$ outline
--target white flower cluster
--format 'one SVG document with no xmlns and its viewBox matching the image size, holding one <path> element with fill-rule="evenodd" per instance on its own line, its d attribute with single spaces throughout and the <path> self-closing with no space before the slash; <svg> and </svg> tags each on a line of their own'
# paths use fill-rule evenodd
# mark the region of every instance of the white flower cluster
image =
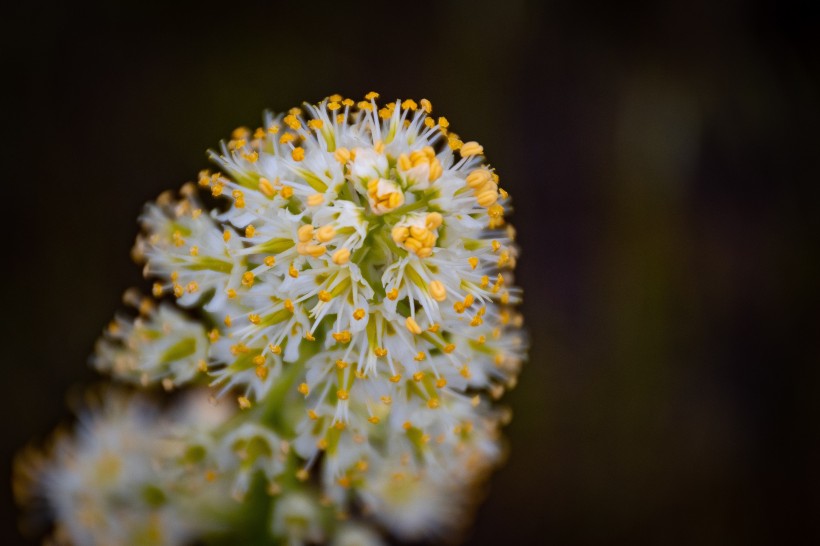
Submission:
<svg viewBox="0 0 820 546">
<path fill-rule="evenodd" d="M 98 345 L 94 366 L 122 380 L 145 385 L 160 382 L 168 390 L 188 383 L 208 382 L 220 397 L 232 392 L 241 410 L 229 426 L 213 431 L 204 458 L 231 478 L 232 497 L 248 498 L 259 475 L 275 498 L 269 532 L 296 544 L 330 539 L 324 511 L 355 521 L 333 532 L 337 545 L 365 536 L 378 540 L 366 526 L 373 520 L 401 539 L 441 533 L 462 524 L 472 488 L 503 455 L 498 431 L 506 415 L 490 403 L 514 385 L 526 348 L 520 317 L 513 308 L 522 296 L 511 278 L 517 255 L 513 229 L 504 221 L 509 199 L 493 169 L 483 162 L 483 148 L 477 142 L 462 142 L 444 117 L 433 118 L 431 102 L 406 100 L 379 106 L 374 92 L 358 102 L 336 95 L 280 116 L 269 115 L 256 131 L 240 127 L 212 158 L 221 170 L 200 172 L 198 183 L 185 185 L 178 196 L 167 193 L 146 207 L 134 255 L 144 264 L 156 298 L 175 297 L 176 304 L 129 297 L 141 316 L 133 321 L 118 317 Z"/>
</svg>

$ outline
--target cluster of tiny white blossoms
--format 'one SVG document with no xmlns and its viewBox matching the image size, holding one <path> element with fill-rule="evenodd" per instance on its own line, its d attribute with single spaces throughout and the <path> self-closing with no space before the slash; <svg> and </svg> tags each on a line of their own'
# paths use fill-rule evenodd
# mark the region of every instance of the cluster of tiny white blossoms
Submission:
<svg viewBox="0 0 820 546">
<path fill-rule="evenodd" d="M 380 107 L 373 92 L 358 102 L 336 95 L 279 116 L 267 115 L 258 129 L 239 128 L 211 157 L 220 170 L 200 172 L 198 182 L 186 184 L 177 196 L 168 192 L 146 207 L 134 254 L 153 283 L 153 299 L 129 294 L 126 300 L 139 310 L 137 319 L 117 317 L 98 344 L 94 365 L 118 379 L 144 386 L 160 383 L 167 391 L 191 383 L 209 383 L 217 400 L 235 396 L 240 410 L 229 425 L 210 431 L 208 441 L 198 442 L 203 463 L 229 479 L 233 498 L 247 499 L 259 475 L 275 500 L 269 532 L 294 544 L 373 535 L 373 522 L 402 539 L 441 533 L 463 523 L 473 487 L 500 459 L 503 451 L 498 431 L 507 415 L 491 403 L 514 385 L 527 346 L 515 308 L 522 295 L 511 278 L 516 259 L 513 228 L 505 221 L 510 202 L 477 142 L 462 142 L 426 99 L 395 101 Z M 348 523 L 331 533 L 322 515 L 328 510 Z"/>
</svg>

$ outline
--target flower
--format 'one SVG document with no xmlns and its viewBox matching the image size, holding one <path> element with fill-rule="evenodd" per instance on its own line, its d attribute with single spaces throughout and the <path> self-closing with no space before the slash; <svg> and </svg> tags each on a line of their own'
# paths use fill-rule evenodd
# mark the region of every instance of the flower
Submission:
<svg viewBox="0 0 820 546">
<path fill-rule="evenodd" d="M 140 312 L 136 319 L 118 317 L 98 344 L 94 365 L 121 380 L 146 385 L 159 380 L 169 390 L 207 377 L 218 395 L 235 395 L 240 411 L 231 423 L 193 439 L 197 463 L 217 471 L 236 499 L 247 499 L 259 475 L 276 497 L 269 531 L 294 542 L 332 536 L 319 513 L 331 509 L 343 518 L 363 506 L 371 518 L 401 537 L 424 537 L 442 533 L 464 519 L 473 487 L 501 458 L 501 414 L 491 403 L 514 385 L 527 348 L 521 318 L 514 308 L 522 296 L 512 277 L 518 253 L 507 218 L 509 197 L 479 143 L 461 140 L 444 117 L 433 117 L 430 101 L 403 100 L 379 106 L 375 92 L 358 102 L 336 95 L 277 116 L 268 114 L 257 130 L 240 128 L 210 156 L 220 170 L 199 172 L 198 182 L 185 184 L 178 196 L 167 192 L 145 207 L 134 254 L 153 283 L 152 295 L 161 302 L 130 295 L 128 299 Z M 307 480 L 313 472 L 319 491 Z"/>
</svg>

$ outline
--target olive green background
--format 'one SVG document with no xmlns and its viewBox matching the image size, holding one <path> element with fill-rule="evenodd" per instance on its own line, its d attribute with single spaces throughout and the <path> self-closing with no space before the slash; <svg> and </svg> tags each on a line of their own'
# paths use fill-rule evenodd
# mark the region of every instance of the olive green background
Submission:
<svg viewBox="0 0 820 546">
<path fill-rule="evenodd" d="M 375 89 L 385 98 L 428 98 L 462 138 L 479 140 L 513 198 L 522 256 L 518 273 L 533 350 L 516 389 L 503 400 L 513 411 L 508 464 L 493 477 L 467 544 L 784 544 L 820 537 L 818 480 L 818 173 L 818 24 L 810 3 L 685 0 L 639 3 L 505 0 L 491 1 L 358 4 L 342 2 L 249 2 L 188 6 L 160 2 L 27 4 L 6 8 L 2 45 L 3 215 L 2 476 L 3 545 L 20 542 L 7 478 L 13 452 L 67 418 L 66 394 L 95 379 L 85 364 L 95 338 L 120 304 L 122 290 L 144 282 L 128 257 L 142 204 L 165 189 L 178 187 L 207 165 L 205 152 L 238 125 L 256 126 L 265 107 L 280 110 L 333 93 L 359 97 Z"/>
</svg>

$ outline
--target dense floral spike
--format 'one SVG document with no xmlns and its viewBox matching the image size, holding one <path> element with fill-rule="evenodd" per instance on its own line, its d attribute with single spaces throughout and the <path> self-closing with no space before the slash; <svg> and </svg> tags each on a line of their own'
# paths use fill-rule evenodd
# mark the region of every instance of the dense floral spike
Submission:
<svg viewBox="0 0 820 546">
<path fill-rule="evenodd" d="M 143 386 L 159 383 L 167 390 L 190 384 L 210 384 L 216 406 L 189 399 L 170 414 L 151 409 L 143 399 L 110 395 L 98 411 L 82 417 L 77 435 L 57 438 L 48 462 L 41 454 L 20 458 L 17 497 L 44 498 L 57 523 L 58 539 L 80 544 L 183 544 L 210 534 L 213 521 L 245 528 L 231 507 L 262 502 L 247 512 L 268 515 L 260 534 L 284 543 L 381 544 L 378 526 L 405 540 L 445 534 L 464 524 L 477 485 L 504 455 L 499 430 L 509 416 L 491 403 L 514 385 L 527 345 L 515 307 L 522 297 L 512 278 L 517 255 L 513 229 L 506 221 L 510 201 L 479 143 L 459 139 L 445 117 L 434 117 L 428 99 L 377 103 L 378 93 L 369 93 L 359 102 L 336 95 L 277 116 L 268 115 L 259 129 L 238 128 L 212 157 L 219 171 L 203 171 L 176 196 L 168 191 L 146 207 L 134 254 L 153 283 L 151 299 L 129 291 L 125 301 L 137 310 L 135 318 L 117 316 L 98 343 L 92 365 L 122 381 Z"/>
<path fill-rule="evenodd" d="M 433 118 L 431 102 L 406 100 L 379 106 L 374 92 L 358 103 L 338 96 L 278 116 L 268 115 L 259 129 L 238 128 L 212 157 L 221 171 L 201 171 L 198 183 L 185 186 L 178 201 L 166 194 L 147 207 L 142 220 L 146 234 L 139 239 L 134 254 L 145 260 L 145 273 L 155 280 L 154 295 L 172 294 L 183 307 L 201 307 L 211 322 L 207 371 L 222 392 L 237 391 L 240 408 L 291 415 L 288 426 L 272 427 L 266 444 L 287 439 L 305 463 L 300 473 L 306 473 L 320 460 L 325 494 L 344 511 L 352 490 L 398 534 L 409 535 L 437 527 L 446 511 L 433 509 L 435 498 L 452 498 L 498 458 L 497 419 L 483 397 L 497 398 L 514 383 L 526 348 L 519 315 L 511 307 L 521 300 L 512 276 L 517 254 L 512 227 L 504 221 L 510 202 L 477 142 L 462 142 L 443 117 Z M 408 476 L 399 499 L 408 506 L 393 510 L 390 475 Z M 196 187 L 227 205 L 207 211 Z M 270 461 L 264 472 L 274 482 L 282 466 Z M 174 381 L 192 377 L 176 373 Z"/>
</svg>

